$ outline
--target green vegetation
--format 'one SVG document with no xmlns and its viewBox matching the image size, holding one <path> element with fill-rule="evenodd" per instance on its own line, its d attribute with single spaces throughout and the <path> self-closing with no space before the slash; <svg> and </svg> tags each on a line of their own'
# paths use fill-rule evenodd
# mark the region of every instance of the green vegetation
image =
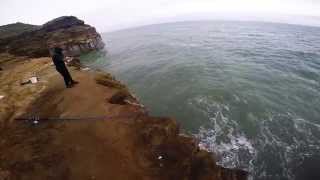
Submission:
<svg viewBox="0 0 320 180">
<path fill-rule="evenodd" d="M 120 89 L 126 89 L 126 86 L 124 85 L 120 82 L 116 80 L 115 79 L 111 74 L 107 73 L 99 73 L 101 74 L 97 75 L 95 79 L 97 83 L 111 88 Z"/>
<path fill-rule="evenodd" d="M 22 23 L 18 22 L 19 23 L 16 23 L 0 26 L 0 39 L 2 39 L 18 35 L 24 32 L 31 31 L 37 29 L 39 26 L 27 24 Z"/>
</svg>

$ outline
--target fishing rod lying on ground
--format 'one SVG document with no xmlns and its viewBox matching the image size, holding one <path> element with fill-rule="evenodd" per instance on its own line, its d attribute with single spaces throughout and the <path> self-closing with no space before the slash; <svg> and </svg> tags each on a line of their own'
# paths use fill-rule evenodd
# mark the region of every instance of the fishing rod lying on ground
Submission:
<svg viewBox="0 0 320 180">
<path fill-rule="evenodd" d="M 15 118 L 14 120 L 21 121 L 23 121 L 31 123 L 35 125 L 39 124 L 40 122 L 53 121 L 69 121 L 86 120 L 92 121 L 97 120 L 108 120 L 115 119 L 128 118 L 132 118 L 136 119 L 142 114 L 139 114 L 135 116 L 106 116 L 90 117 L 86 117 L 68 118 L 60 118 L 56 117 L 42 118 L 38 116 L 23 117 L 19 118 Z"/>
</svg>

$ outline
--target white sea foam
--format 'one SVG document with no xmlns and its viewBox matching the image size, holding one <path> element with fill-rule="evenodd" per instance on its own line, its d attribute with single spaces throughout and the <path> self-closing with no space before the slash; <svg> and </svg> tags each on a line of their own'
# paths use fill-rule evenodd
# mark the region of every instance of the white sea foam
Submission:
<svg viewBox="0 0 320 180">
<path fill-rule="evenodd" d="M 258 128 L 256 137 L 250 140 L 242 131 L 237 121 L 229 118 L 230 108 L 227 104 L 220 104 L 207 97 L 198 97 L 193 99 L 191 104 L 207 112 L 210 125 L 201 127 L 196 135 L 200 141 L 200 147 L 213 152 L 218 156 L 218 160 L 217 164 L 231 168 L 240 168 L 248 171 L 252 173 L 254 177 L 263 178 L 270 178 L 268 171 L 268 166 L 261 160 L 260 156 L 269 156 L 274 159 L 278 159 L 277 163 L 279 167 L 280 176 L 294 179 L 294 173 L 292 165 L 306 158 L 312 157 L 315 152 L 320 149 L 320 141 L 314 132 L 320 132 L 320 126 L 317 124 L 301 118 L 297 118 L 293 113 L 271 113 L 268 119 L 258 121 L 257 128 Z M 235 100 L 239 102 L 244 100 L 234 96 Z M 267 149 L 277 152 L 276 154 L 270 154 Z"/>
<path fill-rule="evenodd" d="M 215 152 L 218 157 L 218 164 L 225 167 L 234 168 L 242 168 L 249 171 L 253 168 L 251 167 L 252 163 L 251 161 L 257 152 L 250 141 L 244 134 L 240 133 L 239 126 L 237 122 L 229 119 L 226 115 L 223 114 L 223 111 L 227 112 L 231 111 L 228 105 L 220 104 L 213 101 L 209 101 L 207 97 L 197 97 L 192 104 L 197 105 L 203 108 L 212 115 L 209 119 L 210 121 L 210 127 L 201 127 L 198 134 L 196 135 L 200 140 L 200 147 L 207 150 Z M 247 158 L 239 157 L 241 156 L 245 156 Z"/>
</svg>

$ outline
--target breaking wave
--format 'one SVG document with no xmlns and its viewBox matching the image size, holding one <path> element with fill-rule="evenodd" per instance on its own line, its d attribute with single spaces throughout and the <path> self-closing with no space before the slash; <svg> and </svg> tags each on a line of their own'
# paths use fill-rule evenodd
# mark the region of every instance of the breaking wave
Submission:
<svg viewBox="0 0 320 180">
<path fill-rule="evenodd" d="M 285 176 L 289 179 L 298 179 L 305 175 L 306 170 L 301 170 L 300 174 L 294 171 L 300 168 L 306 168 L 301 166 L 306 159 L 311 158 L 320 154 L 320 125 L 297 117 L 293 114 L 289 113 L 283 114 L 274 114 L 265 119 L 256 119 L 257 134 L 252 137 L 246 136 L 237 119 L 230 119 L 231 109 L 228 105 L 216 102 L 207 97 L 198 97 L 190 100 L 189 104 L 198 107 L 204 112 L 208 114 L 209 124 L 205 126 L 201 126 L 198 133 L 194 135 L 200 140 L 199 147 L 214 152 L 218 161 L 217 164 L 230 168 L 239 168 L 250 172 L 250 179 L 278 179 Z M 234 96 L 235 101 L 241 101 L 238 96 Z M 265 158 L 269 158 L 269 162 L 265 163 Z"/>
</svg>

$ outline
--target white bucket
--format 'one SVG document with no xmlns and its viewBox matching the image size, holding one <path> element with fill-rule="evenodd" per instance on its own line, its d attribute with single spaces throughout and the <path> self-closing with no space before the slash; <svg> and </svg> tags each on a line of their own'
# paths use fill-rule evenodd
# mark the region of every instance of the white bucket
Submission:
<svg viewBox="0 0 320 180">
<path fill-rule="evenodd" d="M 30 80 L 32 84 L 34 84 L 38 82 L 38 81 L 37 77 L 31 77 Z"/>
</svg>

